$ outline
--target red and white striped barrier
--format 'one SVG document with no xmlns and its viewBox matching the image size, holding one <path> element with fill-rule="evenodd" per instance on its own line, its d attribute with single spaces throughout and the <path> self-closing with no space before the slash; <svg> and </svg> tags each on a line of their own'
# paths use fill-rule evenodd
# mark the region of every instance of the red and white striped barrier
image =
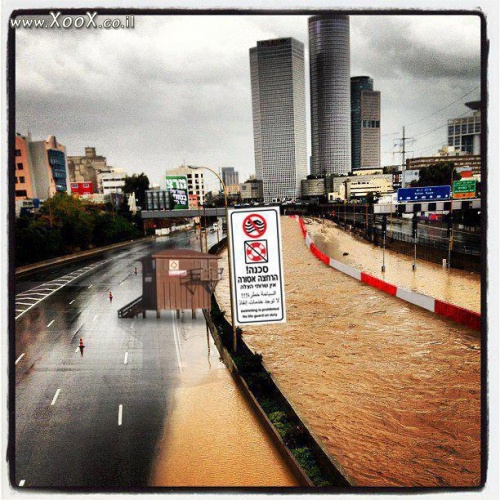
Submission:
<svg viewBox="0 0 500 500">
<path fill-rule="evenodd" d="M 325 264 L 338 270 L 341 272 L 378 289 L 412 304 L 467 326 L 477 331 L 481 331 L 481 314 L 453 305 L 434 298 L 393 285 L 331 258 L 321 252 L 316 246 L 311 238 L 308 234 L 303 220 L 298 216 L 290 216 L 298 221 L 306 244 L 313 255 Z"/>
</svg>

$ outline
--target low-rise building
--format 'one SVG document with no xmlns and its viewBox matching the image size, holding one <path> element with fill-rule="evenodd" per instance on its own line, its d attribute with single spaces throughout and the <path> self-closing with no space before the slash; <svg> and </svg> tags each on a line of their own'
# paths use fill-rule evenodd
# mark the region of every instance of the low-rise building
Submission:
<svg viewBox="0 0 500 500">
<path fill-rule="evenodd" d="M 65 146 L 57 142 L 56 136 L 49 136 L 46 140 L 36 141 L 32 141 L 29 137 L 27 142 L 29 151 L 29 157 L 31 161 L 32 183 L 35 188 L 33 194 L 35 198 L 45 199 L 49 198 L 57 192 L 68 192 L 68 180 Z"/>
<path fill-rule="evenodd" d="M 102 172 L 97 175 L 98 187 L 99 192 L 105 195 L 112 194 L 119 194 L 123 193 L 123 189 L 127 176 L 126 172 L 122 169 L 114 169 L 109 172 Z"/>
<path fill-rule="evenodd" d="M 381 195 L 385 195 L 393 192 L 392 179 L 392 174 L 376 174 L 374 175 L 358 175 L 348 176 L 345 183 L 346 191 L 346 199 L 365 198 L 371 193 Z"/>
<path fill-rule="evenodd" d="M 29 146 L 28 146 L 30 138 L 16 133 L 15 142 L 15 202 L 19 201 L 36 198 L 36 190 L 34 184 L 32 172 L 32 165 L 29 153 Z"/>
<path fill-rule="evenodd" d="M 244 202 L 250 202 L 248 201 L 257 202 L 261 202 L 264 200 L 263 181 L 252 177 L 240 185 L 240 189 L 241 199 Z"/>
<path fill-rule="evenodd" d="M 71 182 L 91 182 L 93 186 L 93 192 L 96 193 L 99 191 L 98 178 L 98 174 L 104 172 L 108 172 L 111 170 L 107 163 L 106 157 L 96 154 L 96 147 L 85 147 L 85 156 L 68 156 L 67 160 L 69 176 Z"/>
<path fill-rule="evenodd" d="M 326 192 L 325 189 L 325 178 L 318 176 L 310 176 L 310 178 L 305 179 L 301 180 L 301 199 L 307 200 L 313 198 L 317 198 L 324 197 Z"/>
<path fill-rule="evenodd" d="M 71 194 L 75 196 L 79 197 L 83 195 L 93 194 L 93 184 L 90 182 L 71 182 L 70 184 Z"/>
<path fill-rule="evenodd" d="M 205 192 L 204 177 L 202 168 L 183 166 L 177 167 L 179 168 L 169 169 L 166 173 L 167 177 L 184 176 L 186 177 L 189 195 L 194 195 L 198 196 L 200 204 L 204 204 Z"/>
</svg>

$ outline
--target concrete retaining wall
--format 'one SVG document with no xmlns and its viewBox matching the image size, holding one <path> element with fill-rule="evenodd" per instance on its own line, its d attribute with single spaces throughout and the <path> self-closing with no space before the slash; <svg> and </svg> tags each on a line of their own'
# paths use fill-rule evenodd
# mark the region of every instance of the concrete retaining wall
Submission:
<svg viewBox="0 0 500 500">
<path fill-rule="evenodd" d="M 315 245 L 312 239 L 308 234 L 303 220 L 298 216 L 290 216 L 298 221 L 306 244 L 314 256 L 327 265 L 337 270 L 369 285 L 412 304 L 452 320 L 458 323 L 463 324 L 477 331 L 481 331 L 481 314 L 439 300 L 434 298 L 393 285 L 331 258 L 322 253 Z"/>
</svg>

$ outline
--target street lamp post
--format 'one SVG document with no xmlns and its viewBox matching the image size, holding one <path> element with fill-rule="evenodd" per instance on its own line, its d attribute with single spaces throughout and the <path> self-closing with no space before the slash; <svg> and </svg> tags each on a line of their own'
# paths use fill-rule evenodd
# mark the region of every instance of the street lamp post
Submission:
<svg viewBox="0 0 500 500">
<path fill-rule="evenodd" d="M 231 242 L 230 227 L 228 215 L 228 204 L 227 189 L 225 184 L 219 174 L 209 167 L 203 166 L 195 167 L 197 166 L 189 166 L 187 167 L 194 170 L 199 169 L 205 169 L 213 173 L 218 179 L 223 187 L 224 197 L 225 212 L 227 231 L 228 253 L 229 282 L 230 301 L 231 315 L 231 322 L 233 333 L 233 351 L 236 352 L 238 347 L 236 327 L 234 319 L 235 316 L 234 311 L 234 304 L 232 290 L 232 272 L 231 249 Z"/>
</svg>

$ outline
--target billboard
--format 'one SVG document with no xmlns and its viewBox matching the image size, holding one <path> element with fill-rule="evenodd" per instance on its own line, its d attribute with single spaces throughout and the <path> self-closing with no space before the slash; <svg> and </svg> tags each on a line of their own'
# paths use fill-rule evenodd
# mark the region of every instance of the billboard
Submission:
<svg viewBox="0 0 500 500">
<path fill-rule="evenodd" d="M 466 180 L 461 180 L 453 182 L 453 199 L 468 198 L 475 198 L 476 194 L 476 179 L 468 179 Z"/>
<path fill-rule="evenodd" d="M 278 207 L 270 207 L 262 209 L 229 210 L 229 218 L 231 243 L 230 248 L 233 267 L 231 289 L 234 307 L 234 322 L 238 325 L 276 323 L 286 323 L 284 284 L 281 243 L 280 216 Z"/>
<path fill-rule="evenodd" d="M 166 190 L 171 193 L 172 199 L 172 209 L 189 209 L 188 196 L 188 185 L 186 176 L 172 176 L 166 175 Z"/>
<path fill-rule="evenodd" d="M 441 186 L 430 186 L 410 188 L 402 188 L 398 189 L 398 202 L 403 203 L 417 201 L 441 201 L 450 199 L 451 191 L 451 187 L 447 185 L 443 185 Z"/>
</svg>

